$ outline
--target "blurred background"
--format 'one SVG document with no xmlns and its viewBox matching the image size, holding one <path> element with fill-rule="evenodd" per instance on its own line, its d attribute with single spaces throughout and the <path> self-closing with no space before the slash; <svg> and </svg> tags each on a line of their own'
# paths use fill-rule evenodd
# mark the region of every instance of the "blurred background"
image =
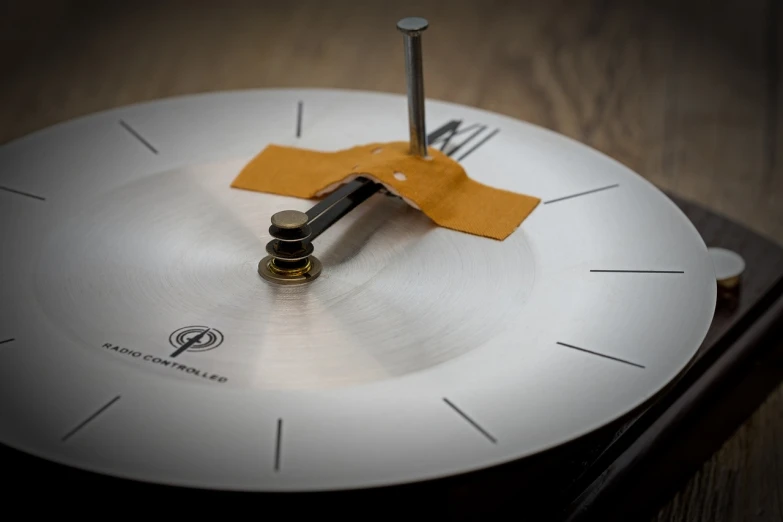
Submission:
<svg viewBox="0 0 783 522">
<path fill-rule="evenodd" d="M 783 33 L 783 13 L 780 0 L 677 1 L 597 0 L 527 1 L 409 0 L 191 1 L 128 1 L 2 0 L 2 78 L 0 85 L 0 144 L 73 117 L 132 103 L 190 93 L 268 87 L 328 87 L 406 93 L 402 41 L 394 25 L 404 16 L 423 16 L 431 22 L 423 40 L 426 96 L 503 113 L 565 134 L 612 156 L 666 191 L 703 205 L 783 244 Z M 659 520 L 783 520 L 783 388 L 779 388 L 659 515 Z"/>
</svg>

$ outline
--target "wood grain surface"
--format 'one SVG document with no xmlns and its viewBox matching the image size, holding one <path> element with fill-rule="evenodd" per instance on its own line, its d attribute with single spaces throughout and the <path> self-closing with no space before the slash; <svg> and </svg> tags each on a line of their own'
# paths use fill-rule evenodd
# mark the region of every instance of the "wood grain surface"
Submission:
<svg viewBox="0 0 783 522">
<path fill-rule="evenodd" d="M 783 394 L 779 388 L 736 433 L 675 498 L 661 510 L 655 520 L 662 522 L 723 521 L 779 521 L 783 519 L 783 421 Z"/>
<path fill-rule="evenodd" d="M 64 120 L 131 103 L 191 93 L 265 87 L 331 87 L 405 93 L 402 40 L 394 25 L 401 16 L 427 16 L 431 24 L 423 40 L 426 97 L 476 106 L 535 123 L 579 140 L 617 159 L 665 190 L 708 207 L 783 244 L 783 46 L 781 6 L 778 0 L 672 1 L 575 0 L 546 2 L 485 0 L 395 1 L 302 0 L 297 2 L 245 1 L 78 2 L 33 0 L 2 3 L 3 79 L 0 83 L 0 144 Z M 783 520 L 783 390 L 782 386 L 661 512 L 657 520 L 709 520 L 722 521 Z"/>
</svg>

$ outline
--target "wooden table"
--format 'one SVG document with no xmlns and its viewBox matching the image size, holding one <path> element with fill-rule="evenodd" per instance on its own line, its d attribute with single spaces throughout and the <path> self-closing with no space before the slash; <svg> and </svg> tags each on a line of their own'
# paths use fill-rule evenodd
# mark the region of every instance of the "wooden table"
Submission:
<svg viewBox="0 0 783 522">
<path fill-rule="evenodd" d="M 585 142 L 619 160 L 665 190 L 710 208 L 783 244 L 783 33 L 783 12 L 777 0 L 702 2 L 596 0 L 539 2 L 513 1 L 303 0 L 293 3 L 266 1 L 69 2 L 62 0 L 5 2 L 6 15 L 2 19 L 4 79 L 0 84 L 0 143 L 67 119 L 118 106 L 163 97 L 208 91 L 268 87 L 328 87 L 405 93 L 402 41 L 394 26 L 399 17 L 419 15 L 432 22 L 424 38 L 425 88 L 427 97 L 476 106 L 532 122 Z M 779 387 L 659 515 L 657 520 L 781 520 L 783 516 L 783 387 Z"/>
</svg>

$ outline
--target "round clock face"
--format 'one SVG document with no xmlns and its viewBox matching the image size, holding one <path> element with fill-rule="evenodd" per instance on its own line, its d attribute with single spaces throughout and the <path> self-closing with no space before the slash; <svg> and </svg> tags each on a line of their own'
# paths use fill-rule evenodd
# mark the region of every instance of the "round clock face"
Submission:
<svg viewBox="0 0 783 522">
<path fill-rule="evenodd" d="M 703 241 L 681 211 L 647 181 L 606 156 L 552 132 L 500 115 L 448 103 L 427 102 L 428 132 L 459 119 L 459 130 L 430 144 L 459 160 L 471 178 L 491 186 L 539 197 L 542 202 L 520 228 L 502 242 L 440 228 L 401 200 L 378 193 L 339 221 L 313 243 L 324 272 L 304 286 L 276 286 L 259 277 L 271 215 L 284 209 L 308 210 L 315 202 L 230 188 L 231 182 L 245 163 L 270 143 L 327 151 L 368 143 L 405 140 L 409 136 L 405 96 L 332 90 L 261 90 L 174 98 L 108 111 L 53 127 L 3 146 L 0 153 L 3 312 L 0 317 L 0 442 L 19 450 L 84 469 L 156 483 L 260 491 L 326 490 L 396 484 L 467 472 L 527 456 L 578 437 L 625 414 L 655 395 L 690 363 L 708 330 L 716 299 L 715 271 Z"/>
</svg>

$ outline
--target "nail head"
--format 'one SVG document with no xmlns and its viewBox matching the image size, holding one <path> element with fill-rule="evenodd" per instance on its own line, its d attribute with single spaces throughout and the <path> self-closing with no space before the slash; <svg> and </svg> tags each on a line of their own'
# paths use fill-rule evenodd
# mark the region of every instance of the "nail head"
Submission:
<svg viewBox="0 0 783 522">
<path fill-rule="evenodd" d="M 397 28 L 404 33 L 410 35 L 414 35 L 420 32 L 425 30 L 428 26 L 428 22 L 426 19 L 419 17 L 408 17 L 400 20 L 397 24 Z"/>
</svg>

